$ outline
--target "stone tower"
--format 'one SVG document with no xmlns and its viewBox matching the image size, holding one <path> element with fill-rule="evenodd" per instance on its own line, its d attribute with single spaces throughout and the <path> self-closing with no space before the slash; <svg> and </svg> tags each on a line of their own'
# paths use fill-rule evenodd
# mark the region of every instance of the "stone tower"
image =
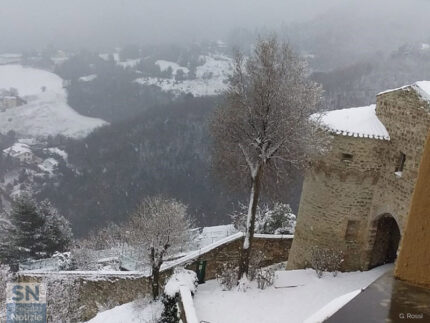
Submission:
<svg viewBox="0 0 430 323">
<path fill-rule="evenodd" d="M 365 270 L 395 259 L 399 241 L 404 228 L 424 146 L 430 127 L 430 82 L 419 82 L 415 84 L 381 93 L 377 97 L 376 105 L 332 111 L 323 115 L 322 122 L 333 137 L 329 151 L 322 158 L 313 161 L 305 176 L 299 210 L 297 226 L 288 262 L 288 269 L 297 269 L 311 266 L 312 248 L 326 248 L 344 252 L 343 271 Z"/>
</svg>

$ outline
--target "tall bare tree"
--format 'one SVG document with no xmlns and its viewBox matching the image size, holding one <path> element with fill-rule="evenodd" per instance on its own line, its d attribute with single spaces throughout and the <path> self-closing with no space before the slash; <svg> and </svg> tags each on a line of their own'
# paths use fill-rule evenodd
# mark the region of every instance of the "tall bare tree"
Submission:
<svg viewBox="0 0 430 323">
<path fill-rule="evenodd" d="M 214 141 L 214 163 L 220 174 L 227 178 L 232 184 L 249 185 L 250 193 L 245 236 L 239 270 L 240 278 L 248 272 L 249 260 L 254 232 L 256 210 L 262 189 L 271 189 L 287 179 L 290 169 L 304 167 L 309 156 L 318 144 L 317 127 L 308 118 L 317 111 L 317 105 L 321 96 L 321 87 L 310 80 L 307 65 L 287 44 L 278 42 L 276 37 L 259 40 L 251 57 L 246 58 L 237 52 L 233 66 L 233 71 L 228 88 L 225 94 L 225 102 L 217 111 L 212 121 L 211 128 Z"/>
<path fill-rule="evenodd" d="M 187 214 L 187 207 L 183 204 L 173 199 L 169 199 L 161 196 L 156 196 L 145 199 L 141 202 L 125 227 L 129 233 L 129 242 L 134 247 L 144 251 L 150 263 L 152 271 L 152 294 L 154 299 L 158 298 L 160 287 L 160 270 L 166 256 L 169 252 L 177 250 L 188 242 L 190 238 L 190 228 L 191 224 Z"/>
</svg>

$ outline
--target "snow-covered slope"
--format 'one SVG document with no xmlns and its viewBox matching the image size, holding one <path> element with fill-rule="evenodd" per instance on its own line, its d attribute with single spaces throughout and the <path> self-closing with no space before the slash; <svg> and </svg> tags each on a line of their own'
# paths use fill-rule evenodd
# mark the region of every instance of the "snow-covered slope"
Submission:
<svg viewBox="0 0 430 323">
<path fill-rule="evenodd" d="M 173 62 L 163 61 L 160 60 L 156 62 L 160 67 L 161 71 L 171 67 L 173 72 L 173 77 L 169 79 L 152 77 L 146 77 L 137 79 L 136 82 L 145 85 L 156 85 L 166 92 L 171 92 L 177 94 L 186 93 L 190 93 L 195 96 L 216 95 L 220 93 L 227 88 L 227 80 L 231 71 L 231 58 L 224 55 L 216 54 L 209 55 L 200 57 L 205 63 L 197 67 L 196 72 L 196 78 L 192 80 L 177 81 L 174 77 L 177 70 L 182 69 L 184 73 L 188 73 L 189 69 L 181 66 Z"/>
<path fill-rule="evenodd" d="M 62 78 L 50 72 L 38 69 L 26 67 L 19 65 L 4 65 L 0 67 L 0 89 L 16 88 L 20 97 L 24 98 L 27 102 L 27 104 L 0 112 L 0 132 L 5 133 L 12 130 L 23 136 L 44 137 L 52 135 L 53 136 L 60 134 L 71 137 L 83 137 L 87 135 L 96 128 L 106 124 L 106 122 L 100 119 L 85 117 L 79 114 L 70 107 L 67 103 L 67 94 L 63 86 Z M 41 90 L 43 86 L 45 91 Z"/>
</svg>

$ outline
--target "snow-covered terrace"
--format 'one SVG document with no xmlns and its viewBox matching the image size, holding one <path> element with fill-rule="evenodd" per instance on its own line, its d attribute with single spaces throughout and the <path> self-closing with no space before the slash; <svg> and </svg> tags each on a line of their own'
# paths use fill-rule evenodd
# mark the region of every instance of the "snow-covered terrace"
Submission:
<svg viewBox="0 0 430 323">
<path fill-rule="evenodd" d="M 314 114 L 311 118 L 315 119 L 320 119 L 321 125 L 331 132 L 335 134 L 354 137 L 365 138 L 369 138 L 383 140 L 390 140 L 389 134 L 385 127 L 376 115 L 376 105 L 371 105 L 369 106 L 344 109 L 331 111 L 320 114 Z"/>
</svg>

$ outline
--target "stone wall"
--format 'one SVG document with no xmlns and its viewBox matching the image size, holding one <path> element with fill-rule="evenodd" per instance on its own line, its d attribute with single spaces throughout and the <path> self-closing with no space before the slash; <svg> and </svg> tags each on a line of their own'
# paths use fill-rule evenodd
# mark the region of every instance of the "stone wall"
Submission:
<svg viewBox="0 0 430 323">
<path fill-rule="evenodd" d="M 346 255 L 342 270 L 367 270 L 371 265 L 372 250 L 375 244 L 378 220 L 383 216 L 393 216 L 402 232 L 404 228 L 422 154 L 424 145 L 430 125 L 430 107 L 428 102 L 422 99 L 417 91 L 411 86 L 377 96 L 376 112 L 378 117 L 385 126 L 390 136 L 390 141 L 334 135 L 331 149 L 321 160 L 315 160 L 305 176 L 295 236 L 288 265 L 290 269 L 304 268 L 310 265 L 311 251 L 313 246 L 340 249 Z M 401 152 L 407 156 L 402 174 L 395 174 L 395 168 L 399 161 Z M 352 159 L 345 158 L 344 154 L 352 154 Z"/>
<path fill-rule="evenodd" d="M 130 302 L 144 296 L 149 295 L 151 291 L 149 278 L 141 275 L 123 273 L 113 274 L 93 273 L 89 273 L 59 272 L 61 273 L 28 274 L 21 274 L 18 278 L 19 281 L 37 281 L 47 284 L 48 322 L 76 322 L 86 321 L 94 317 L 99 311 L 112 308 L 119 305 Z"/>
<path fill-rule="evenodd" d="M 342 270 L 360 267 L 367 227 L 367 219 L 369 213 L 375 185 L 379 178 L 379 172 L 382 167 L 381 158 L 386 141 L 364 138 L 356 138 L 334 135 L 330 151 L 322 160 L 314 161 L 313 166 L 306 174 L 300 203 L 298 218 L 291 254 L 287 267 L 291 269 L 309 267 L 311 262 L 311 251 L 314 246 L 339 250 L 343 252 L 345 256 Z M 353 156 L 352 160 L 343 160 L 343 154 L 349 154 Z"/>
<path fill-rule="evenodd" d="M 88 272 L 53 272 L 51 273 L 21 273 L 18 278 L 21 281 L 44 281 L 48 286 L 48 318 L 50 322 L 86 321 L 92 318 L 101 310 L 106 310 L 122 304 L 130 302 L 144 296 L 150 296 L 151 291 L 150 284 L 150 278 L 142 274 L 123 272 L 106 273 Z M 206 275 L 205 280 L 216 278 L 217 269 L 225 263 L 238 263 L 243 238 L 239 237 L 234 240 L 218 246 L 182 263 L 175 264 L 193 270 L 197 268 L 198 261 L 207 260 Z M 253 245 L 255 251 L 264 253 L 264 265 L 269 265 L 287 260 L 292 241 L 292 236 L 276 237 L 270 237 L 270 235 L 255 238 Z M 168 266 L 162 273 L 162 282 L 171 275 L 173 268 Z"/>
<path fill-rule="evenodd" d="M 227 244 L 222 245 L 194 259 L 186 265 L 186 268 L 195 271 L 200 261 L 207 261 L 206 267 L 205 278 L 206 280 L 215 279 L 218 270 L 221 269 L 224 264 L 231 264 L 238 265 L 240 257 L 240 251 L 243 244 L 243 237 Z M 283 262 L 288 260 L 289 252 L 293 240 L 291 237 L 281 238 L 263 238 L 255 237 L 253 243 L 253 254 L 261 253 L 264 257 L 262 266 L 266 266 L 277 263 Z"/>
</svg>

